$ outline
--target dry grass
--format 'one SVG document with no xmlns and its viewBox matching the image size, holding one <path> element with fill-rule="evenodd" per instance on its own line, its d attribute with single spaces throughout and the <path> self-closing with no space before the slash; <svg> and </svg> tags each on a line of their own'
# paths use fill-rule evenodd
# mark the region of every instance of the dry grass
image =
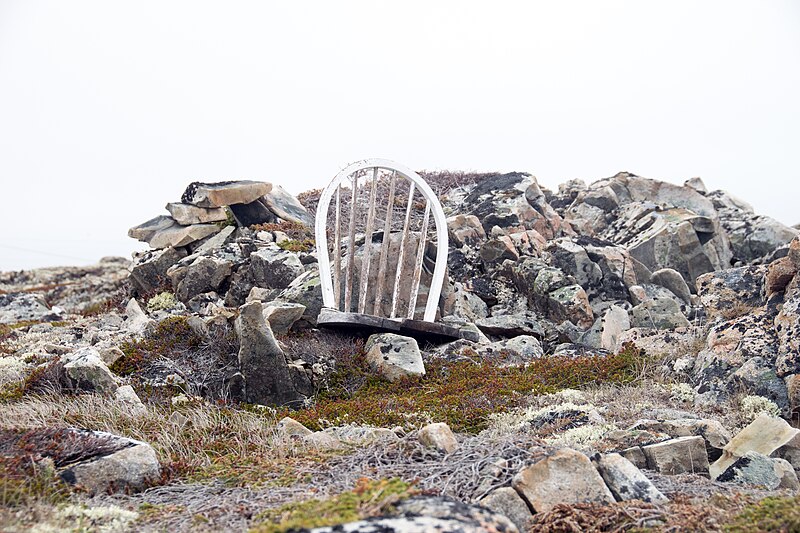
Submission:
<svg viewBox="0 0 800 533">
<path fill-rule="evenodd" d="M 149 405 L 146 413 L 140 416 L 133 416 L 111 399 L 89 394 L 69 397 L 61 396 L 28 396 L 24 400 L 2 406 L 3 426 L 17 429 L 75 427 L 108 432 L 147 442 L 154 447 L 165 470 L 165 481 L 176 479 L 200 480 L 225 477 L 230 483 L 253 483 L 282 482 L 284 476 L 290 472 L 293 459 L 303 459 L 303 455 L 279 438 L 275 430 L 275 416 L 268 410 L 253 412 L 221 408 L 204 403 L 196 403 L 177 410 L 165 407 Z"/>
</svg>

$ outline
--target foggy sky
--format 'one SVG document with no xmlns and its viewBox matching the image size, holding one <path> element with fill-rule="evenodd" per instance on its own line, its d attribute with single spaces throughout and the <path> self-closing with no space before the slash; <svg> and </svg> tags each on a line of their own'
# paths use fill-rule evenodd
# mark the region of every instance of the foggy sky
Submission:
<svg viewBox="0 0 800 533">
<path fill-rule="evenodd" d="M 145 246 L 125 236 L 128 228 L 161 213 L 167 201 L 177 201 L 185 185 L 194 180 L 257 179 L 280 183 L 293 192 L 322 187 L 345 164 L 368 157 L 390 158 L 416 169 L 529 171 L 550 189 L 573 177 L 591 182 L 624 170 L 677 183 L 699 175 L 711 189 L 723 188 L 786 224 L 800 223 L 800 3 L 792 1 L 616 2 L 470 2 L 466 1 L 338 2 L 0 1 L 0 270 L 95 262 L 105 255 L 125 255 Z"/>
</svg>

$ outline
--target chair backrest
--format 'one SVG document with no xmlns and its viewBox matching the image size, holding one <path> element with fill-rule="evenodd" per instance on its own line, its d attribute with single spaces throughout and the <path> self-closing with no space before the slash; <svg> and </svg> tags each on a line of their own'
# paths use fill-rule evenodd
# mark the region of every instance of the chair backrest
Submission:
<svg viewBox="0 0 800 533">
<path fill-rule="evenodd" d="M 444 212 L 438 199 L 428 184 L 414 171 L 391 161 L 380 159 L 368 159 L 351 164 L 336 175 L 321 194 L 316 214 L 315 233 L 324 306 L 335 310 L 395 318 L 414 318 L 424 270 L 430 281 L 422 320 L 434 322 L 447 264 L 448 236 Z M 432 273 L 430 267 L 432 248 L 436 250 Z M 431 231 L 429 220 L 432 212 L 435 229 Z M 363 236 L 364 243 L 359 251 L 356 246 Z M 336 203 L 333 211 L 329 209 L 332 200 Z M 329 233 L 333 243 L 329 247 Z M 394 216 L 399 209 L 401 216 Z M 372 243 L 376 237 L 380 243 Z M 360 261 L 355 257 L 360 252 Z"/>
</svg>

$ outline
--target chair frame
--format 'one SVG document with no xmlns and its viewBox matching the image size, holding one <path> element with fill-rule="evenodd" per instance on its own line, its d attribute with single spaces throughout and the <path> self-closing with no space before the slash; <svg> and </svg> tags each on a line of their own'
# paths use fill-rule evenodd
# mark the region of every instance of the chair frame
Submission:
<svg viewBox="0 0 800 533">
<path fill-rule="evenodd" d="M 365 233 L 365 245 L 367 249 L 362 260 L 359 292 L 357 305 L 358 313 L 365 313 L 371 258 L 372 238 L 375 233 L 376 186 L 379 169 L 392 171 L 388 205 L 392 205 L 398 175 L 411 182 L 400 246 L 400 259 L 394 277 L 392 305 L 389 320 L 403 320 L 396 316 L 400 283 L 403 277 L 402 259 L 409 231 L 409 225 L 415 190 L 419 191 L 426 201 L 425 211 L 413 275 L 407 319 L 413 319 L 418 295 L 429 218 L 432 211 L 436 228 L 437 246 L 436 258 L 423 318 L 427 322 L 434 322 L 445 275 L 448 252 L 448 231 L 444 212 L 438 199 L 428 184 L 413 170 L 395 162 L 384 159 L 366 159 L 348 165 L 335 176 L 321 194 L 317 209 L 315 231 L 320 277 L 324 307 L 340 311 L 340 304 L 344 304 L 346 313 L 351 311 L 354 286 L 352 281 L 355 267 L 355 223 L 358 193 L 358 172 L 373 169 L 372 182 Z M 353 204 L 350 213 L 347 263 L 345 267 L 344 302 L 338 302 L 341 298 L 341 257 L 340 210 L 341 184 L 350 183 Z M 387 209 L 380 254 L 378 288 L 376 302 L 381 301 L 388 272 L 386 266 L 393 209 Z M 335 271 L 331 270 L 331 252 L 328 246 L 327 230 L 328 212 L 335 194 L 336 200 L 334 262 Z"/>
</svg>

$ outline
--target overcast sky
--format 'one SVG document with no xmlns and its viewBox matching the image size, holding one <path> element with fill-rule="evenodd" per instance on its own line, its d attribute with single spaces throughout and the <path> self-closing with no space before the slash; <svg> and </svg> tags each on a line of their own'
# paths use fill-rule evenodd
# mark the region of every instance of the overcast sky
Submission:
<svg viewBox="0 0 800 533">
<path fill-rule="evenodd" d="M 348 162 L 368 157 L 390 158 L 416 169 L 529 171 L 550 188 L 572 177 L 592 181 L 624 170 L 677 183 L 700 175 L 710 188 L 724 188 L 788 225 L 800 220 L 800 1 L 533 2 L 469 1 L 262 2 L 149 2 L 0 0 L 0 270 L 91 263 L 106 255 L 126 255 L 143 246 L 125 236 L 128 228 L 156 215 L 193 180 L 259 179 L 281 184 L 293 192 L 321 187 Z"/>
</svg>

